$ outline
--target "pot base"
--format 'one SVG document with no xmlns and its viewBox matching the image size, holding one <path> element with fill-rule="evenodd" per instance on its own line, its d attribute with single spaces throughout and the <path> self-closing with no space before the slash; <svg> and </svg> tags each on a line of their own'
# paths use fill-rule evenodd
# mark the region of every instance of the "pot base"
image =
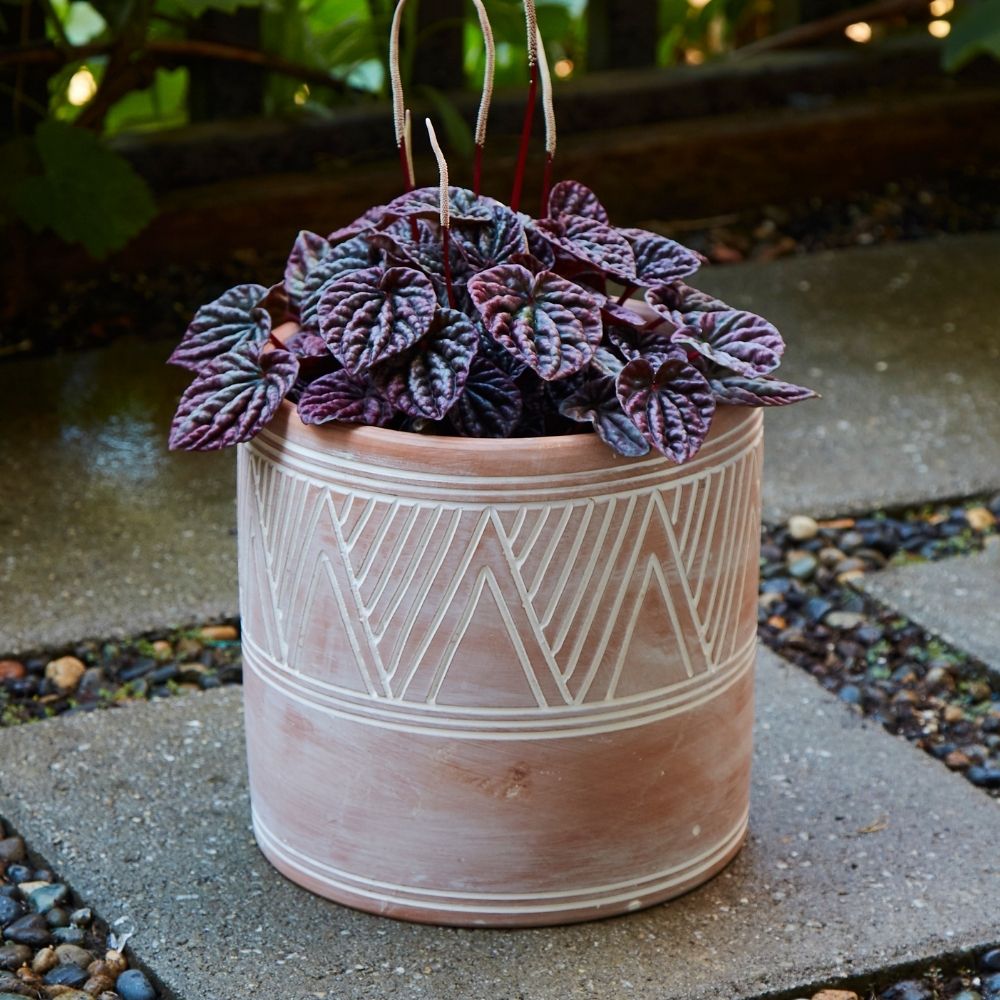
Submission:
<svg viewBox="0 0 1000 1000">
<path fill-rule="evenodd" d="M 353 909 L 405 921 L 459 927 L 494 927 L 521 928 L 563 925 L 628 914 L 662 903 L 688 892 L 710 880 L 731 862 L 742 848 L 746 838 L 748 819 L 746 814 L 728 837 L 685 864 L 628 883 L 566 892 L 511 894 L 429 892 L 416 887 L 401 886 L 347 873 L 305 855 L 282 843 L 254 811 L 252 816 L 254 836 L 263 855 L 284 877 L 316 894 Z"/>
</svg>

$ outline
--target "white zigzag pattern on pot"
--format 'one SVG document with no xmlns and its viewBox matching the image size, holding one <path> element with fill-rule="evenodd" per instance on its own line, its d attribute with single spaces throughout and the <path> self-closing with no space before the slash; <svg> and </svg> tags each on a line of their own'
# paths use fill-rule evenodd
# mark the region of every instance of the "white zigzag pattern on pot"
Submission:
<svg viewBox="0 0 1000 1000">
<path fill-rule="evenodd" d="M 646 488 L 591 499 L 506 506 L 479 504 L 434 505 L 423 501 L 350 492 L 283 470 L 250 446 L 240 453 L 241 502 L 254 508 L 240 523 L 258 526 L 240 537 L 241 573 L 256 581 L 262 598 L 249 611 L 243 628 L 272 659 L 294 672 L 300 663 L 325 662 L 329 673 L 316 679 L 370 697 L 425 705 L 527 708 L 603 704 L 665 690 L 716 670 L 750 642 L 740 611 L 756 598 L 759 450 L 752 446 L 706 473 L 657 489 Z M 493 690 L 463 687 L 462 661 L 496 642 L 509 643 L 512 668 Z M 639 617 L 655 616 L 655 630 L 631 628 Z"/>
</svg>

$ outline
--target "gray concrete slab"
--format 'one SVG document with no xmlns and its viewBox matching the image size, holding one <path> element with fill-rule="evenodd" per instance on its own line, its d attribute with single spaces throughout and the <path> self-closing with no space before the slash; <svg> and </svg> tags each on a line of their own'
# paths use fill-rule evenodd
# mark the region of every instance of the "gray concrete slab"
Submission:
<svg viewBox="0 0 1000 1000">
<path fill-rule="evenodd" d="M 766 263 L 706 269 L 697 279 L 698 285 L 732 303 L 764 314 L 780 328 L 788 343 L 787 361 L 780 370 L 786 378 L 813 386 L 824 399 L 768 413 L 766 420 L 765 515 L 776 521 L 796 512 L 829 515 L 1000 489 L 1000 343 L 1000 234 L 989 234 L 833 252 Z"/>
<path fill-rule="evenodd" d="M 233 454 L 177 454 L 166 451 L 167 427 L 178 397 L 189 380 L 183 371 L 163 365 L 172 345 L 129 340 L 103 350 L 0 366 L 0 396 L 5 400 L 0 439 L 0 655 L 92 637 L 103 637 L 236 614 L 234 467 Z"/>
<path fill-rule="evenodd" d="M 1000 425 L 1000 289 L 1000 235 L 986 235 L 833 253 L 705 270 L 702 287 L 773 318 L 790 341 L 786 377 L 812 384 L 825 399 L 767 414 L 764 514 L 777 521 L 797 511 L 831 514 L 1000 488 L 1000 436 L 987 431 Z M 0 432 L 0 653 L 234 614 L 236 601 L 232 455 L 178 455 L 165 452 L 166 427 L 186 375 L 161 364 L 171 345 L 128 342 L 105 350 L 0 367 L 0 387 L 7 405 Z"/>
<path fill-rule="evenodd" d="M 136 923 L 135 950 L 179 1000 L 233 1000 L 246 996 L 351 1000 L 406 997 L 440 1000 L 568 1000 L 579 997 L 634 997 L 638 1000 L 733 1000 L 992 942 L 1000 883 L 998 804 L 919 751 L 862 721 L 803 674 L 765 651 L 761 655 L 751 840 L 734 864 L 707 886 L 667 905 L 623 918 L 566 928 L 524 931 L 465 931 L 403 924 L 347 910 L 306 893 L 278 876 L 257 852 L 250 834 L 243 757 L 240 690 L 236 688 L 0 731 L 0 810 L 107 920 L 127 915 Z"/>
<path fill-rule="evenodd" d="M 895 609 L 952 645 L 978 658 L 996 675 L 1000 677 L 1000 537 L 991 538 L 982 553 L 935 562 L 915 563 L 896 567 L 858 579 L 858 585 L 871 596 Z"/>
</svg>

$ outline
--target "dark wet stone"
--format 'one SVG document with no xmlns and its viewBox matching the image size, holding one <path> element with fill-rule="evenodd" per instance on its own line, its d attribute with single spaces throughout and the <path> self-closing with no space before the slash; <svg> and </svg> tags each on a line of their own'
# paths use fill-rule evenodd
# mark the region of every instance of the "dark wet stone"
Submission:
<svg viewBox="0 0 1000 1000">
<path fill-rule="evenodd" d="M 116 990 L 122 1000 L 156 1000 L 156 993 L 146 976 L 138 969 L 129 969 L 122 973 L 116 981 Z"/>
<path fill-rule="evenodd" d="M 64 907 L 56 906 L 47 911 L 45 915 L 48 925 L 53 928 L 67 927 L 70 922 L 69 914 Z"/>
<path fill-rule="evenodd" d="M 37 889 L 29 895 L 28 900 L 34 910 L 40 913 L 45 913 L 54 906 L 61 904 L 69 898 L 69 888 L 63 884 L 55 883 Z"/>
<path fill-rule="evenodd" d="M 143 657 L 121 670 L 118 675 L 119 679 L 124 682 L 132 681 L 145 676 L 155 669 L 157 665 L 157 661 L 151 658 Z"/>
<path fill-rule="evenodd" d="M 61 944 L 55 949 L 58 960 L 60 964 L 74 964 L 83 969 L 87 969 L 95 960 L 94 954 L 79 946 L 71 944 Z"/>
<path fill-rule="evenodd" d="M 22 838 L 15 836 L 0 839 L 0 863 L 21 862 L 25 860 L 26 854 L 24 842 Z"/>
<path fill-rule="evenodd" d="M 890 987 L 879 995 L 879 1000 L 933 1000 L 933 991 L 922 983 L 915 980 L 908 980 L 897 983 Z"/>
<path fill-rule="evenodd" d="M 980 957 L 979 964 L 981 969 L 986 972 L 1000 972 L 1000 948 L 995 948 L 988 951 Z"/>
<path fill-rule="evenodd" d="M 86 937 L 84 932 L 81 928 L 69 926 L 56 928 L 52 930 L 51 937 L 54 942 L 81 945 L 84 943 Z"/>
<path fill-rule="evenodd" d="M 885 633 L 883 628 L 877 625 L 870 624 L 859 627 L 854 633 L 854 638 L 859 641 L 869 645 L 878 642 L 884 638 Z"/>
<path fill-rule="evenodd" d="M 159 667 L 149 673 L 148 678 L 149 682 L 156 685 L 163 684 L 178 677 L 178 665 L 170 663 Z"/>
<path fill-rule="evenodd" d="M 19 968 L 26 962 L 31 960 L 32 950 L 26 945 L 10 942 L 0 945 L 0 969 L 13 971 Z"/>
<path fill-rule="evenodd" d="M 786 594 L 794 586 L 793 581 L 785 577 L 778 577 L 764 581 L 761 585 L 760 593 L 769 593 Z"/>
<path fill-rule="evenodd" d="M 101 691 L 109 688 L 110 685 L 101 667 L 90 667 L 85 671 L 77 688 L 77 697 L 82 700 L 94 700 L 100 697 Z"/>
<path fill-rule="evenodd" d="M 804 609 L 807 617 L 814 622 L 820 622 L 828 613 L 834 609 L 833 603 L 821 597 L 813 597 L 807 601 Z"/>
<path fill-rule="evenodd" d="M 25 913 L 25 907 L 17 900 L 7 896 L 0 896 L 0 928 L 5 927 L 13 921 Z"/>
<path fill-rule="evenodd" d="M 44 976 L 44 982 L 49 985 L 62 985 L 77 988 L 81 987 L 89 978 L 86 969 L 74 963 L 65 963 L 57 966 Z"/>
<path fill-rule="evenodd" d="M 19 864 L 9 865 L 6 874 L 8 879 L 13 883 L 18 884 L 33 880 L 32 870 L 27 866 Z"/>
<path fill-rule="evenodd" d="M 996 972 L 983 977 L 980 985 L 980 989 L 984 1000 L 1000 1000 L 1000 972 Z"/>
<path fill-rule="evenodd" d="M 3 933 L 5 938 L 16 943 L 34 947 L 39 947 L 49 944 L 53 938 L 44 916 L 37 913 L 30 913 L 17 918 L 4 929 Z"/>
<path fill-rule="evenodd" d="M 838 693 L 838 697 L 843 701 L 849 704 L 860 704 L 862 697 L 862 693 L 859 687 L 853 684 L 847 684 L 842 687 Z"/>
<path fill-rule="evenodd" d="M 8 1000 L 12 998 L 19 1000 L 23 997 L 35 998 L 39 996 L 37 991 L 23 982 L 16 976 L 8 972 L 0 973 L 0 1000 Z"/>
<path fill-rule="evenodd" d="M 83 907 L 72 912 L 69 917 L 69 922 L 78 927 L 87 927 L 93 922 L 93 915 L 92 910 L 88 907 Z"/>
<path fill-rule="evenodd" d="M 992 790 L 1000 789 L 1000 767 L 996 767 L 984 765 L 976 765 L 969 768 L 966 772 L 966 777 L 974 784 L 980 787 Z"/>
</svg>

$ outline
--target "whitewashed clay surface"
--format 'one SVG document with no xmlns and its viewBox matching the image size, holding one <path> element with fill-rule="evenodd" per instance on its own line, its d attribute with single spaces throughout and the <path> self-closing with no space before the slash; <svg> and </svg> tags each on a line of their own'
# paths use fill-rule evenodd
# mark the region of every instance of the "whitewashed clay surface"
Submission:
<svg viewBox="0 0 1000 1000">
<path fill-rule="evenodd" d="M 700 455 L 680 468 L 657 454 L 637 460 L 618 457 L 594 435 L 496 441 L 432 437 L 361 427 L 306 427 L 287 403 L 276 420 L 239 454 L 239 526 L 248 748 L 254 827 L 262 851 L 286 876 L 316 892 L 354 907 L 405 919 L 464 925 L 522 926 L 583 920 L 635 910 L 683 893 L 712 876 L 736 854 L 744 839 L 748 811 L 762 447 L 761 411 L 721 407 Z"/>
</svg>

